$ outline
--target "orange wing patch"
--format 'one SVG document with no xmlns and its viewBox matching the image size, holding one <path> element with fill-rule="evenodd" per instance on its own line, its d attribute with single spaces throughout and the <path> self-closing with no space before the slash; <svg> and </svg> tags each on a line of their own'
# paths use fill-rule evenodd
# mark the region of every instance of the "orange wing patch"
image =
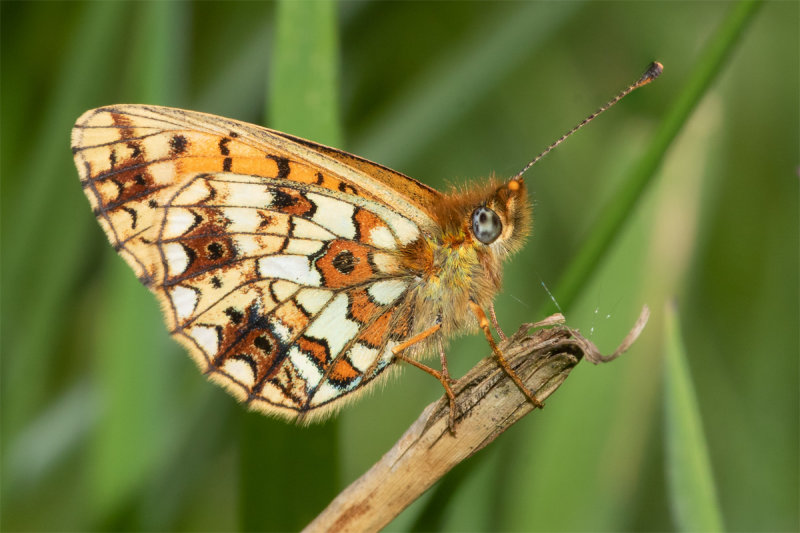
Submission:
<svg viewBox="0 0 800 533">
<path fill-rule="evenodd" d="M 314 262 L 321 275 L 325 286 L 331 288 L 340 288 L 364 283 L 368 281 L 375 275 L 375 270 L 369 265 L 369 248 L 356 242 L 340 239 L 336 239 L 328 244 L 323 254 Z"/>
</svg>

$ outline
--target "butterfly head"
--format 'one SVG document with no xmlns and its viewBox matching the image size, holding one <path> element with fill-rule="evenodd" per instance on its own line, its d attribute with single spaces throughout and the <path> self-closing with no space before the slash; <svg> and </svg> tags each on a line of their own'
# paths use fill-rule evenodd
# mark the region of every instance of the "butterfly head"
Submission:
<svg viewBox="0 0 800 533">
<path fill-rule="evenodd" d="M 440 207 L 439 219 L 444 230 L 443 240 L 453 245 L 469 245 L 486 252 L 490 252 L 499 258 L 519 250 L 531 227 L 531 208 L 524 181 L 516 177 L 502 184 L 492 180 L 484 187 L 453 192 Z"/>
<path fill-rule="evenodd" d="M 497 248 L 504 254 L 512 253 L 518 250 L 522 245 L 525 237 L 530 231 L 531 219 L 531 206 L 528 199 L 525 185 L 523 179 L 512 179 L 507 182 L 495 187 L 483 202 L 476 206 L 471 213 L 469 223 L 469 231 L 474 241 L 490 247 Z"/>
</svg>

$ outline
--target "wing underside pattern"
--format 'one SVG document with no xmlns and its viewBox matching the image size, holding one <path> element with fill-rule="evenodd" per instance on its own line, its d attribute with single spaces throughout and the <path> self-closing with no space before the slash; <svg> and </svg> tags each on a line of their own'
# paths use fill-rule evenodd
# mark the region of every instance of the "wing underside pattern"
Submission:
<svg viewBox="0 0 800 533">
<path fill-rule="evenodd" d="M 132 106 L 94 110 L 80 118 L 73 132 L 73 150 L 84 189 L 99 221 L 115 248 L 160 300 L 168 327 L 206 374 L 255 408 L 285 417 L 310 419 L 339 407 L 334 401 L 358 392 L 382 373 L 393 359 L 391 348 L 409 336 L 413 326 L 408 296 L 416 279 L 401 269 L 397 250 L 421 237 L 419 220 L 431 224 L 423 210 L 389 208 L 378 196 L 382 185 L 333 168 L 313 166 L 301 157 L 304 145 L 265 145 L 257 127 L 200 114 L 174 115 L 178 111 Z"/>
</svg>

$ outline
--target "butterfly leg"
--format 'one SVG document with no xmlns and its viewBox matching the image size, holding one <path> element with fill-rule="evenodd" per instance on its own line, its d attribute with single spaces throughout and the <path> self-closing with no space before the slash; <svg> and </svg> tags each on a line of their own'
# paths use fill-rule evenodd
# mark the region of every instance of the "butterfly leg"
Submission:
<svg viewBox="0 0 800 533">
<path fill-rule="evenodd" d="M 533 392 L 529 390 L 510 366 L 493 339 L 488 318 L 482 309 L 474 301 L 470 300 L 469 304 L 472 311 L 478 320 L 479 325 L 483 331 L 486 338 L 492 349 L 492 350 L 500 365 L 506 373 L 514 382 L 521 391 L 535 407 L 541 408 L 545 405 L 537 399 Z"/>
<path fill-rule="evenodd" d="M 493 302 L 492 301 L 489 308 L 491 321 L 493 326 L 497 332 L 502 342 L 508 339 L 500 327 L 496 315 Z"/>
<path fill-rule="evenodd" d="M 441 329 L 441 323 L 436 325 L 394 347 L 392 351 L 395 357 L 410 364 L 431 375 L 441 382 L 444 388 L 449 401 L 450 410 L 448 423 L 451 433 L 455 436 L 455 415 L 456 411 L 455 396 L 450 385 L 451 379 L 447 370 L 446 357 L 440 341 L 439 345 L 440 355 L 442 363 L 442 372 L 438 371 L 402 354 L 402 351 L 419 342 Z"/>
<path fill-rule="evenodd" d="M 447 363 L 447 359 L 442 342 L 439 339 L 438 346 L 439 352 L 442 371 L 441 372 L 444 379 L 450 384 L 456 381 L 450 377 L 448 368 Z"/>
</svg>

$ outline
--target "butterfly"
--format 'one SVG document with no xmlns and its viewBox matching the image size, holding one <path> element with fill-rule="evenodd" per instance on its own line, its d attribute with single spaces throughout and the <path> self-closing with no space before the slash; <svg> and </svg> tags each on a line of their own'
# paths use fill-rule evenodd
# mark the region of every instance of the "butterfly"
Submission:
<svg viewBox="0 0 800 533">
<path fill-rule="evenodd" d="M 442 193 L 414 179 L 363 158 L 278 131 L 200 112 L 148 105 L 114 105 L 86 111 L 72 129 L 72 151 L 83 189 L 98 221 L 116 251 L 160 301 L 169 333 L 183 345 L 203 372 L 251 408 L 291 420 L 310 421 L 327 416 L 386 377 L 402 360 L 424 370 L 440 380 L 450 401 L 450 428 L 455 428 L 456 409 L 444 348 L 447 339 L 459 333 L 482 330 L 500 364 L 534 405 L 542 406 L 508 365 L 492 336 L 490 319 L 501 337 L 492 302 L 501 285 L 503 261 L 520 249 L 531 228 L 531 209 L 522 172 L 507 181 L 488 180 L 467 189 Z M 417 361 L 429 351 L 438 351 L 443 368 L 438 371 Z"/>
</svg>

